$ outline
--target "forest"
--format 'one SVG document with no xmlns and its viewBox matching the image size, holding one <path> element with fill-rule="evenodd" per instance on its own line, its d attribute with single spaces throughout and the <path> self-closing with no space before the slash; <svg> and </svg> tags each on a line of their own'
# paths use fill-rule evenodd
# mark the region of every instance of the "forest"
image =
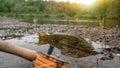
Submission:
<svg viewBox="0 0 120 68">
<path fill-rule="evenodd" d="M 120 0 L 95 0 L 97 1 L 93 4 L 89 6 L 83 4 L 77 3 L 64 2 L 60 1 L 62 2 L 57 2 L 53 0 L 48 1 L 44 0 L 0 0 L 0 16 L 7 17 L 24 18 L 28 18 L 26 17 L 33 18 L 38 18 L 55 19 L 68 19 L 77 20 L 82 18 L 85 19 L 83 18 L 92 19 L 105 19 L 103 18 L 111 19 L 115 19 L 119 20 L 120 18 Z"/>
</svg>

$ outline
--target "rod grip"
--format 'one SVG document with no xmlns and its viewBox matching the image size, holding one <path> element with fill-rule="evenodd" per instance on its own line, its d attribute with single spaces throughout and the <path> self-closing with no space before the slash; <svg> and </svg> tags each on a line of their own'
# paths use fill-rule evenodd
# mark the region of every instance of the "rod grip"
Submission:
<svg viewBox="0 0 120 68">
<path fill-rule="evenodd" d="M 3 40 L 0 40 L 0 51 L 6 52 L 11 54 L 19 56 L 28 60 L 31 61 L 35 60 L 36 56 L 37 58 L 37 53 L 35 51 L 25 48 L 19 46 L 14 44 L 12 44 Z"/>
</svg>

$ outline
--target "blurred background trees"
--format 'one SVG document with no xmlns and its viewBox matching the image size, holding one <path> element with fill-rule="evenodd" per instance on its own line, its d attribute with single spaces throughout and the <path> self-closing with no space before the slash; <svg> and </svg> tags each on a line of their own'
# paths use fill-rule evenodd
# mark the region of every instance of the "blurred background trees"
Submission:
<svg viewBox="0 0 120 68">
<path fill-rule="evenodd" d="M 66 2 L 59 2 L 51 1 L 35 0 L 0 0 L 0 15 L 2 16 L 6 15 L 7 16 L 19 16 L 21 15 L 37 17 L 37 16 L 48 17 L 52 17 L 50 16 L 69 19 L 68 18 L 72 19 L 87 18 L 98 18 L 102 19 L 105 18 L 116 19 L 120 19 L 120 0 L 96 0 L 96 3 L 92 4 L 94 5 L 87 6 L 82 4 Z"/>
</svg>

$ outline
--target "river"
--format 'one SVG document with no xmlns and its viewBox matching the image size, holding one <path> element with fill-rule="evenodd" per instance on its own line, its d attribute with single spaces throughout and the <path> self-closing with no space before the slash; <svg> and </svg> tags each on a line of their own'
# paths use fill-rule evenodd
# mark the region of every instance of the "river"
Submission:
<svg viewBox="0 0 120 68">
<path fill-rule="evenodd" d="M 103 42 L 98 41 L 103 37 L 103 39 L 109 35 L 110 35 L 110 40 L 111 38 L 113 42 L 115 41 L 119 41 L 117 42 L 115 43 L 118 44 L 120 40 L 119 40 L 120 34 L 119 36 L 120 29 L 118 28 L 106 28 L 106 29 L 98 27 L 89 27 L 78 25 L 61 25 L 53 24 L 55 25 L 45 24 L 45 23 L 41 25 L 42 24 L 31 24 L 23 22 L 20 22 L 16 20 L 12 19 L 2 19 L 2 22 L 0 18 L 0 27 L 2 28 L 6 28 L 8 29 L 0 29 L 0 35 L 15 34 L 20 34 L 24 35 L 23 37 L 19 38 L 14 38 L 6 39 L 8 42 L 16 44 L 22 47 L 34 50 L 39 53 L 40 52 L 46 53 L 48 51 L 49 45 L 50 44 L 39 45 L 38 47 L 38 37 L 37 33 L 41 31 L 41 32 L 45 32 L 47 33 L 51 32 L 56 33 L 65 33 L 74 35 L 81 36 L 84 38 L 93 45 L 96 51 L 101 51 L 102 48 L 108 47 L 110 47 Z M 120 66 L 120 57 L 118 56 L 114 56 L 112 59 L 108 58 L 107 60 L 103 60 L 104 57 L 109 56 L 109 54 L 102 54 L 92 55 L 85 57 L 79 58 L 75 58 L 71 56 L 65 55 L 67 54 L 61 54 L 65 51 L 62 52 L 59 48 L 55 48 L 52 54 L 52 55 L 57 56 L 55 55 L 60 55 L 60 58 L 65 60 L 69 62 L 69 64 L 67 64 L 67 68 L 119 68 Z M 20 57 L 6 53 L 2 52 L 0 52 L 0 68 L 32 68 L 33 66 L 33 62 L 28 61 Z M 12 29 L 13 27 L 18 28 L 20 29 Z M 97 41 L 93 39 L 97 39 L 98 39 Z M 92 39 L 91 41 L 88 40 Z M 115 40 L 114 38 L 115 35 Z M 8 26 L 9 28 L 7 28 Z M 112 38 L 111 36 L 112 34 Z M 107 53 L 106 51 L 105 53 Z M 94 37 L 96 38 L 93 38 Z"/>
</svg>

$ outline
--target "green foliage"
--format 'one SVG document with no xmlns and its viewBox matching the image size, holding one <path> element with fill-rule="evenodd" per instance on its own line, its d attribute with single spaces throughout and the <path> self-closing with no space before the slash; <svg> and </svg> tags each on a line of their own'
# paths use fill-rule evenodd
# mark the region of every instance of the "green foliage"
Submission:
<svg viewBox="0 0 120 68">
<path fill-rule="evenodd" d="M 12 12 L 15 5 L 14 0 L 0 0 L 0 12 Z"/>
<path fill-rule="evenodd" d="M 61 14 L 56 14 L 56 18 L 63 19 L 69 19 L 69 16 L 68 15 L 64 13 L 59 13 Z"/>
<path fill-rule="evenodd" d="M 112 0 L 110 2 L 110 7 L 109 5 L 108 12 L 109 16 L 106 17 L 113 18 L 119 18 L 120 20 L 120 0 L 114 0 L 116 1 Z M 111 10 L 112 8 L 112 12 Z"/>
<path fill-rule="evenodd" d="M 120 12 L 119 14 L 120 10 L 120 0 L 97 0 L 96 4 L 93 6 L 95 7 L 94 10 L 95 11 L 94 14 L 98 17 L 102 19 L 103 18 L 120 18 Z"/>
</svg>

